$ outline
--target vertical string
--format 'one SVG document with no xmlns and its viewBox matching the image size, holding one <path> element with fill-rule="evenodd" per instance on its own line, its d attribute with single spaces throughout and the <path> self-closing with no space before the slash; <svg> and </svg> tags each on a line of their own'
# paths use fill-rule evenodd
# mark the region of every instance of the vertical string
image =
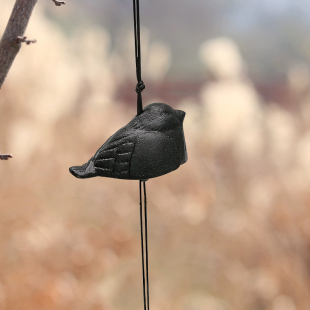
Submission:
<svg viewBox="0 0 310 310">
<path fill-rule="evenodd" d="M 149 310 L 149 283 L 148 266 L 148 245 L 147 228 L 147 205 L 146 188 L 146 184 L 144 180 L 143 184 L 144 190 L 144 206 L 145 224 L 145 234 L 146 252 L 146 274 L 147 292 L 147 309 Z"/>
<path fill-rule="evenodd" d="M 149 287 L 148 264 L 148 249 L 147 226 L 147 205 L 146 190 L 145 181 L 139 181 L 140 203 L 140 215 L 141 237 L 142 262 L 143 286 L 144 310 L 149 310 Z M 139 4 L 139 0 L 133 0 L 134 27 L 135 47 L 135 53 L 136 71 L 137 83 L 136 87 L 137 99 L 137 115 L 141 114 L 143 110 L 142 97 L 141 93 L 145 88 L 144 82 L 142 81 L 141 74 L 141 58 L 140 35 L 140 21 Z M 144 222 L 143 219 L 142 194 L 142 184 L 143 182 L 144 206 Z M 144 247 L 144 238 L 145 240 L 145 250 Z"/>
<path fill-rule="evenodd" d="M 140 179 L 139 183 L 140 201 L 140 218 L 141 236 L 141 241 L 142 259 L 142 265 L 143 283 L 143 288 L 144 306 L 144 310 L 148 309 L 146 308 L 145 283 L 145 275 L 144 256 L 144 241 L 143 243 L 144 236 L 143 227 L 144 227 L 143 222 L 143 218 L 142 199 L 142 190 L 141 186 L 142 182 Z"/>
<path fill-rule="evenodd" d="M 139 0 L 133 0 L 134 25 L 135 48 L 135 52 L 136 72 L 137 82 L 136 89 L 135 89 L 137 93 L 137 115 L 141 114 L 143 110 L 142 97 L 141 93 L 145 88 L 144 82 L 142 81 L 141 76 L 141 57 L 140 36 L 140 21 L 139 4 Z"/>
<path fill-rule="evenodd" d="M 145 310 L 149 310 L 149 287 L 148 264 L 148 249 L 147 226 L 147 207 L 146 188 L 145 181 L 139 181 L 140 203 L 140 216 L 141 238 L 142 261 L 143 284 L 144 309 Z M 144 205 L 144 222 L 143 219 L 142 186 L 142 182 L 143 183 Z M 144 244 L 144 238 L 145 240 L 145 247 Z"/>
</svg>

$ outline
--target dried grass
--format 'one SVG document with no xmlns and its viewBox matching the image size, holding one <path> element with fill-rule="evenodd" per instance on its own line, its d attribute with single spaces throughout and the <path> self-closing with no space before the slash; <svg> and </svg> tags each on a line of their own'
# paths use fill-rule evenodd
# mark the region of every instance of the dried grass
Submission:
<svg viewBox="0 0 310 310">
<path fill-rule="evenodd" d="M 66 40 L 59 29 L 43 18 L 38 6 L 31 25 L 37 34 L 38 45 L 23 48 L 1 92 L 0 103 L 0 149 L 13 153 L 14 159 L 0 164 L 0 241 L 0 308 L 4 310 L 57 310 L 136 309 L 142 306 L 142 291 L 139 228 L 138 183 L 134 182 L 99 178 L 81 181 L 72 177 L 67 170 L 69 166 L 85 162 L 110 135 L 130 120 L 135 113 L 135 109 L 114 100 L 118 85 L 123 78 L 112 67 L 124 59 L 110 51 L 109 35 L 102 29 L 87 29 L 76 38 Z M 310 310 L 310 274 L 309 265 L 310 243 L 310 176 L 309 155 L 310 151 L 309 124 L 309 94 L 304 92 L 306 86 L 299 87 L 300 75 L 291 73 L 292 95 L 297 97 L 295 113 L 286 111 L 278 105 L 267 106 L 241 71 L 232 69 L 226 74 L 213 74 L 216 78 L 212 84 L 206 84 L 201 93 L 200 102 L 188 98 L 177 105 L 188 113 L 185 124 L 189 161 L 176 172 L 148 182 L 150 278 L 151 309 L 210 310 Z M 244 67 L 234 46 L 230 59 L 239 61 L 230 68 Z M 159 48 L 169 62 L 169 50 L 159 45 L 151 47 L 151 54 Z M 224 45 L 212 43 L 212 53 Z M 203 57 L 208 65 L 208 52 Z M 222 69 L 219 56 L 217 66 Z M 159 65 L 166 68 L 168 64 L 164 62 Z M 47 31 L 50 37 L 44 40 Z"/>
</svg>

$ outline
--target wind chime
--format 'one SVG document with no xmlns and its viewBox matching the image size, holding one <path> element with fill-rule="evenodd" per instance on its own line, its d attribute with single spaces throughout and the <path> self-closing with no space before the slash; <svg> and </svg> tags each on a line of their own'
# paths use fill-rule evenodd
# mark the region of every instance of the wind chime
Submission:
<svg viewBox="0 0 310 310">
<path fill-rule="evenodd" d="M 137 115 L 125 126 L 119 130 L 106 141 L 97 151 L 93 157 L 86 163 L 80 166 L 74 166 L 68 169 L 75 177 L 83 179 L 97 176 L 131 180 L 139 180 L 141 240 L 143 281 L 144 310 L 149 309 L 149 292 L 148 259 L 147 218 L 146 180 L 166 174 L 175 170 L 187 161 L 187 154 L 183 128 L 183 121 L 186 113 L 180 110 L 176 110 L 164 103 L 154 103 L 150 104 L 143 109 L 142 98 L 141 92 L 146 88 L 141 78 L 140 24 L 139 9 L 139 0 L 133 0 L 134 24 L 135 46 L 135 53 L 137 84 L 135 89 L 137 93 Z M 143 209 L 143 202 L 142 195 L 144 198 L 144 212 Z"/>
</svg>

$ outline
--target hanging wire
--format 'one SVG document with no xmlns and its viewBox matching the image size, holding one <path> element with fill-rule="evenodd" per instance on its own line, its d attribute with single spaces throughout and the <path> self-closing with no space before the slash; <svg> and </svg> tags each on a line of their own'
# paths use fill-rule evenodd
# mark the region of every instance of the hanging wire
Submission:
<svg viewBox="0 0 310 310">
<path fill-rule="evenodd" d="M 146 188 L 145 181 L 139 181 L 140 199 L 140 216 L 141 238 L 142 261 L 143 284 L 144 309 L 145 310 L 149 310 L 149 287 L 148 264 L 148 249 L 147 226 L 147 207 Z M 144 205 L 144 222 L 143 219 L 143 206 L 142 200 L 143 202 L 142 195 L 142 183 L 143 183 Z M 145 240 L 145 247 L 144 244 L 144 238 Z"/>
<path fill-rule="evenodd" d="M 137 82 L 136 89 L 135 89 L 137 93 L 137 115 L 141 114 L 143 110 L 142 97 L 141 93 L 145 88 L 144 82 L 142 81 L 141 76 L 141 58 L 140 37 L 140 23 L 139 4 L 139 0 L 133 0 L 134 25 L 135 47 L 135 52 L 136 72 Z"/>
<path fill-rule="evenodd" d="M 147 207 L 146 188 L 145 181 L 139 180 L 140 206 L 140 216 L 141 238 L 142 263 L 143 285 L 144 310 L 149 310 L 149 286 L 148 263 L 148 249 L 147 226 Z M 144 82 L 142 81 L 141 74 L 141 58 L 140 35 L 140 23 L 139 4 L 139 0 L 133 0 L 134 25 L 135 47 L 135 53 L 136 71 L 137 83 L 136 87 L 137 97 L 137 115 L 141 114 L 143 110 L 142 97 L 141 93 L 145 88 Z M 144 208 L 144 222 L 143 219 L 142 184 L 143 182 Z M 143 244 L 145 239 L 145 245 Z"/>
<path fill-rule="evenodd" d="M 146 249 L 146 273 L 147 291 L 147 309 L 149 310 L 149 283 L 148 266 L 148 245 L 147 228 L 147 202 L 146 189 L 146 185 L 145 181 L 143 181 L 144 193 L 144 206 L 145 224 L 145 231 Z"/>
<path fill-rule="evenodd" d="M 140 200 L 140 218 L 141 236 L 141 243 L 142 261 L 142 265 L 143 283 L 143 288 L 144 306 L 144 310 L 146 310 L 146 306 L 145 285 L 145 275 L 144 256 L 144 241 L 143 243 L 144 236 L 143 227 L 144 227 L 143 222 L 143 218 L 142 199 L 142 188 L 141 190 L 142 181 L 139 181 Z"/>
</svg>

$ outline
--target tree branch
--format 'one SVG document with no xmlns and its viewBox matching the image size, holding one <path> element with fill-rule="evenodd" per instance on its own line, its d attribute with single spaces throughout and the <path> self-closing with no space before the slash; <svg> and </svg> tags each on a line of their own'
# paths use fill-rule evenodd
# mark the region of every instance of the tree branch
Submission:
<svg viewBox="0 0 310 310">
<path fill-rule="evenodd" d="M 0 90 L 1 88 L 14 60 L 20 49 L 22 43 L 26 43 L 28 45 L 37 41 L 35 40 L 29 40 L 24 34 L 30 18 L 34 7 L 38 0 L 16 0 L 14 7 L 7 25 L 3 35 L 0 42 Z M 7 160 L 13 156 L 9 154 L 0 154 L 0 160 Z M 60 6 L 67 3 L 64 1 L 52 0 L 56 6 Z"/>
<path fill-rule="evenodd" d="M 65 5 L 67 3 L 65 1 L 53 0 L 52 0 L 55 4 L 57 6 Z"/>
<path fill-rule="evenodd" d="M 16 0 L 14 7 L 4 33 L 0 42 L 0 90 L 15 58 L 21 47 L 21 42 L 16 41 L 18 37 L 24 38 L 24 34 L 34 7 L 37 1 L 38 0 Z"/>
<path fill-rule="evenodd" d="M 7 159 L 12 158 L 12 155 L 8 154 L 3 154 L 1 155 L 0 153 L 0 160 L 9 160 Z"/>
<path fill-rule="evenodd" d="M 33 40 L 26 39 L 28 38 L 25 36 L 24 37 L 18 36 L 15 40 L 16 43 L 26 43 L 28 45 L 32 43 L 36 43 L 36 40 L 35 39 Z"/>
</svg>

